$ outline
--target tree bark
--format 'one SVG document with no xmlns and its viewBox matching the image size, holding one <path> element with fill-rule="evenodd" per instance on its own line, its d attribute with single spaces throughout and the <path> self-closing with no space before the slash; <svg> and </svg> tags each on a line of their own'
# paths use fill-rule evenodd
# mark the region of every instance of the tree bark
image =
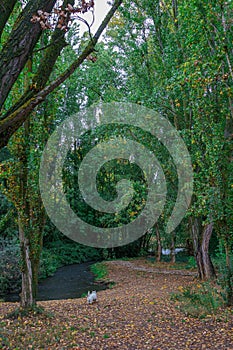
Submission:
<svg viewBox="0 0 233 350">
<path fill-rule="evenodd" d="M 0 3 L 0 14 L 1 12 L 0 21 L 0 39 L 2 34 L 2 33 L 5 26 L 13 10 L 15 5 L 17 2 L 17 0 L 2 0 Z"/>
<path fill-rule="evenodd" d="M 201 280 L 212 279 L 216 277 L 215 271 L 209 253 L 209 244 L 211 237 L 213 229 L 213 222 L 206 224 L 203 228 L 198 218 L 191 219 L 191 229 L 194 247 L 195 256 L 198 270 L 198 275 Z"/>
<path fill-rule="evenodd" d="M 16 110 L 9 115 L 3 117 L 0 121 L 0 148 L 5 147 L 9 139 L 14 133 L 25 121 L 36 106 L 43 102 L 47 95 L 53 91 L 69 77 L 78 68 L 91 52 L 93 52 L 100 36 L 108 24 L 115 12 L 121 4 L 123 0 L 116 0 L 111 8 L 92 39 L 89 42 L 84 50 L 81 54 L 66 71 L 63 72 L 57 79 L 37 93 Z"/>
<path fill-rule="evenodd" d="M 162 261 L 161 260 L 162 252 L 161 237 L 159 229 L 157 222 L 155 225 L 156 237 L 157 245 L 155 255 L 157 263 L 158 262 Z"/>
<path fill-rule="evenodd" d="M 40 258 L 42 247 L 43 227 L 39 226 L 40 228 L 37 233 L 37 228 L 32 228 L 26 232 L 23 223 L 19 217 L 19 233 L 21 252 L 21 260 L 22 268 L 21 266 L 22 286 L 21 293 L 20 304 L 22 308 L 33 308 L 36 304 L 36 300 L 38 288 L 38 278 L 40 262 Z M 44 224 L 43 216 L 41 219 Z"/>
<path fill-rule="evenodd" d="M 22 141 L 25 145 L 16 154 L 18 157 L 20 171 L 18 177 L 20 191 L 19 193 L 18 204 L 21 204 L 18 209 L 19 213 L 19 235 L 21 251 L 21 265 L 22 279 L 21 304 L 21 308 L 33 308 L 36 304 L 40 259 L 45 221 L 45 211 L 42 205 L 42 201 L 40 197 L 39 190 L 35 188 L 35 184 L 31 184 L 32 179 L 31 179 L 29 159 L 30 157 L 30 148 L 29 121 L 28 119 L 24 126 L 24 137 Z"/>
<path fill-rule="evenodd" d="M 51 12 L 57 0 L 31 0 L 23 10 L 21 14 L 16 21 L 15 25 L 10 36 L 5 45 L 4 45 L 0 54 L 0 62 L 1 66 L 0 75 L 0 109 L 1 109 L 11 89 L 29 58 L 42 32 L 40 24 L 32 24 L 30 21 L 34 12 L 35 14 L 39 9 L 47 12 Z"/>
<path fill-rule="evenodd" d="M 31 158 L 33 155 L 34 145 L 30 138 L 31 122 L 28 118 L 19 132 L 22 147 L 18 147 L 17 141 L 12 140 L 12 151 L 15 157 L 18 161 L 17 167 L 15 169 L 14 179 L 12 183 L 14 199 L 18 212 L 19 236 L 21 252 L 21 270 L 22 282 L 21 299 L 20 303 L 22 308 L 33 308 L 36 304 L 40 259 L 45 221 L 45 212 L 40 195 L 38 180 L 37 176 L 38 174 L 34 167 L 37 164 L 33 162 L 33 167 L 32 165 Z M 25 87 L 27 87 L 28 82 L 26 75 L 25 80 Z M 37 139 L 37 147 L 39 141 Z"/>
<path fill-rule="evenodd" d="M 5 119 L 21 107 L 28 101 L 34 97 L 36 93 L 44 88 L 52 72 L 56 62 L 62 50 L 67 44 L 65 40 L 65 32 L 59 29 L 55 29 L 52 35 L 51 39 L 47 48 L 43 51 L 44 53 L 31 84 L 25 91 L 25 92 L 20 98 L 7 112 L 2 118 L 3 121 Z M 69 2 L 73 7 L 74 3 L 74 0 L 65 0 L 62 7 L 66 7 Z"/>
<path fill-rule="evenodd" d="M 171 234 L 171 251 L 170 255 L 171 259 L 171 263 L 175 263 L 176 262 L 175 249 L 175 243 L 176 239 L 174 230 Z"/>
<path fill-rule="evenodd" d="M 22 308 L 27 308 L 31 307 L 36 304 L 35 293 L 33 293 L 33 287 L 32 266 L 30 258 L 30 246 L 29 239 L 26 237 L 21 220 L 19 217 L 19 234 L 21 251 L 22 269 L 21 267 L 22 286 L 20 302 Z"/>
<path fill-rule="evenodd" d="M 198 266 L 199 276 L 202 279 L 210 279 L 214 277 L 216 277 L 214 269 L 209 253 L 209 244 L 213 229 L 213 223 L 212 223 L 205 225 L 202 236 L 202 240 L 196 255 L 197 262 Z"/>
</svg>

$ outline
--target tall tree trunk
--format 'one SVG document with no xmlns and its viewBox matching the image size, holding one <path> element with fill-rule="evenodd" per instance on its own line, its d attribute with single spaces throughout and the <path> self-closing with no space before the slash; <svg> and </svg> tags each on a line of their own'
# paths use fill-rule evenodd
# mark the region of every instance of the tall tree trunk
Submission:
<svg viewBox="0 0 233 350">
<path fill-rule="evenodd" d="M 40 262 L 40 257 L 42 249 L 43 226 L 44 224 L 43 217 L 43 213 L 42 211 L 40 220 L 42 225 L 38 225 L 38 233 L 37 230 L 36 225 L 30 229 L 31 228 L 25 228 L 20 218 L 19 219 L 19 233 L 21 252 L 21 262 L 22 288 L 21 293 L 20 304 L 22 308 L 33 308 L 36 304 L 36 300 L 38 289 L 38 278 Z"/>
<path fill-rule="evenodd" d="M 32 25 L 31 20 L 33 14 L 37 12 L 37 10 L 42 10 L 48 12 L 52 10 L 57 0 L 30 0 L 17 20 L 8 40 L 3 47 L 0 56 L 1 67 L 0 72 L 0 106 L 1 108 L 8 95 L 12 87 L 29 58 L 42 32 L 42 30 L 39 23 Z"/>
<path fill-rule="evenodd" d="M 200 219 L 196 218 L 191 218 L 191 229 L 194 247 L 195 256 L 197 265 L 199 278 L 202 280 L 209 279 L 216 277 L 215 271 L 209 253 L 209 244 L 211 237 L 213 229 L 213 222 L 206 224 L 203 228 L 200 222 Z"/>
<path fill-rule="evenodd" d="M 229 270 L 231 266 L 230 253 L 230 249 L 231 251 L 230 246 L 228 243 L 225 243 L 225 247 L 226 261 L 226 266 Z"/>
<path fill-rule="evenodd" d="M 31 307 L 36 304 L 35 293 L 33 293 L 33 283 L 32 268 L 32 264 L 30 258 L 30 246 L 29 239 L 26 237 L 23 226 L 21 222 L 21 219 L 19 217 L 19 235 L 20 241 L 22 266 L 21 271 L 22 280 L 21 301 L 20 303 L 22 308 L 27 308 Z"/>
<path fill-rule="evenodd" d="M 175 263 L 176 262 L 175 249 L 175 244 L 176 238 L 174 230 L 171 234 L 171 251 L 170 255 L 171 263 Z"/>
<path fill-rule="evenodd" d="M 156 238 L 157 244 L 155 253 L 156 261 L 159 262 L 161 261 L 162 249 L 161 241 L 161 237 L 158 225 L 158 223 L 156 223 L 155 226 Z"/>
<path fill-rule="evenodd" d="M 0 14 L 1 12 L 0 21 L 0 37 L 7 22 L 13 10 L 15 5 L 17 2 L 17 0 L 1 0 L 0 5 Z"/>
<path fill-rule="evenodd" d="M 21 204 L 19 208 L 19 235 L 21 251 L 21 264 L 22 280 L 21 303 L 21 308 L 32 308 L 36 305 L 36 301 L 38 284 L 38 278 L 41 250 L 42 252 L 42 243 L 45 220 L 45 212 L 41 201 L 40 194 L 35 171 L 30 161 L 31 149 L 33 145 L 30 140 L 30 134 L 31 124 L 29 118 L 24 124 L 21 135 L 24 147 L 18 149 L 19 170 L 20 197 L 19 202 Z M 25 84 L 27 87 L 27 80 L 25 77 Z"/>
</svg>

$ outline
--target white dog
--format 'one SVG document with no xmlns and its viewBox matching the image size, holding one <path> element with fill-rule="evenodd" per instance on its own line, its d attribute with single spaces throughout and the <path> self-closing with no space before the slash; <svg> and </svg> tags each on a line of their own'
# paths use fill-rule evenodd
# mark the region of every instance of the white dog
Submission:
<svg viewBox="0 0 233 350">
<path fill-rule="evenodd" d="M 97 295 L 96 291 L 92 291 L 91 294 L 89 290 L 88 292 L 87 299 L 87 303 L 92 304 L 93 302 L 97 302 Z"/>
</svg>

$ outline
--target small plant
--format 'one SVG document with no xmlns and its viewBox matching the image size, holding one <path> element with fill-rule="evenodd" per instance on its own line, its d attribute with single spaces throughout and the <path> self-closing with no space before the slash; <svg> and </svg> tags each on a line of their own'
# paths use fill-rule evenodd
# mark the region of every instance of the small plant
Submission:
<svg viewBox="0 0 233 350">
<path fill-rule="evenodd" d="M 33 305 L 33 306 L 26 308 L 22 308 L 20 307 L 11 312 L 7 315 L 7 318 L 12 319 L 17 319 L 23 317 L 43 315 L 44 316 L 50 318 L 54 317 L 53 314 L 54 313 L 48 312 L 42 307 L 37 305 Z"/>
<path fill-rule="evenodd" d="M 108 273 L 107 268 L 105 264 L 101 262 L 97 263 L 93 265 L 92 264 L 90 268 L 92 272 L 96 277 L 96 280 L 100 280 L 105 278 L 106 277 Z"/>
<path fill-rule="evenodd" d="M 21 276 L 19 264 L 20 258 L 19 259 L 20 253 L 19 243 L 15 240 L 10 241 L 1 241 L 0 244 L 0 295 L 3 296 L 10 292 L 19 292 L 21 285 Z"/>
<path fill-rule="evenodd" d="M 114 281 L 112 281 L 108 283 L 108 287 L 109 289 L 113 288 L 116 284 Z"/>
<path fill-rule="evenodd" d="M 180 308 L 184 313 L 194 317 L 202 318 L 208 315 L 212 315 L 216 314 L 218 309 L 224 304 L 223 299 L 219 290 L 208 282 L 204 282 L 185 288 L 181 287 L 179 288 L 180 292 L 178 293 L 174 293 L 171 295 L 171 299 L 181 302 Z"/>
<path fill-rule="evenodd" d="M 104 333 L 103 338 L 106 339 L 110 338 L 110 335 L 109 334 L 105 334 Z"/>
<path fill-rule="evenodd" d="M 221 286 L 222 290 L 222 296 L 227 306 L 232 306 L 233 304 L 233 257 L 232 252 L 230 255 L 228 264 L 226 264 L 226 255 L 223 249 L 220 244 L 219 250 L 217 253 L 217 261 L 218 277 L 217 281 L 220 286 Z"/>
<path fill-rule="evenodd" d="M 190 258 L 189 256 L 188 262 L 185 267 L 187 269 L 195 269 L 197 267 L 195 258 L 192 256 Z"/>
</svg>

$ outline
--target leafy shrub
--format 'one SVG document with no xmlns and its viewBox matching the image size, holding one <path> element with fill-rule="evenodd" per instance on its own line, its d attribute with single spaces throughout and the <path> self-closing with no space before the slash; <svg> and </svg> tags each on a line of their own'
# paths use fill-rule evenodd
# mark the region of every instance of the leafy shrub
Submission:
<svg viewBox="0 0 233 350">
<path fill-rule="evenodd" d="M 218 278 L 218 282 L 221 286 L 223 290 L 222 295 L 226 304 L 226 305 L 231 306 L 233 305 L 233 268 L 231 267 L 228 268 L 225 266 L 221 268 L 220 273 Z"/>
<path fill-rule="evenodd" d="M 48 249 L 43 249 L 41 256 L 40 262 L 39 279 L 44 279 L 50 276 L 52 276 L 61 265 L 61 264 L 59 261 L 59 257 L 55 254 L 51 253 Z"/>
<path fill-rule="evenodd" d="M 217 310 L 224 304 L 223 299 L 219 290 L 208 282 L 203 282 L 192 286 L 184 288 L 182 287 L 179 288 L 180 292 L 179 293 L 175 293 L 171 295 L 171 299 L 181 302 L 180 308 L 182 311 L 190 316 L 202 318 L 208 315 L 216 314 Z"/>
<path fill-rule="evenodd" d="M 92 264 L 90 268 L 92 273 L 95 275 L 97 280 L 99 280 L 104 279 L 107 275 L 108 273 L 107 268 L 105 264 L 101 262 L 98 263 Z"/>
<path fill-rule="evenodd" d="M 233 304 L 233 254 L 231 251 L 230 253 L 229 262 L 229 266 L 227 266 L 226 261 L 226 256 L 224 247 L 224 243 L 220 240 L 219 246 L 217 250 L 216 251 L 216 255 L 214 259 L 213 260 L 215 267 L 218 273 L 217 275 L 218 277 L 217 281 L 220 286 L 221 286 L 222 290 L 222 296 L 226 305 L 228 306 L 232 306 Z"/>
<path fill-rule="evenodd" d="M 19 264 L 20 256 L 20 250 L 18 242 L 15 240 L 10 241 L 6 240 L 1 240 L 0 243 L 0 295 L 4 295 L 10 292 L 19 292 L 21 284 L 21 276 Z"/>
<path fill-rule="evenodd" d="M 196 261 L 194 257 L 192 256 L 190 256 L 187 263 L 186 268 L 187 269 L 193 269 L 197 267 Z"/>
<path fill-rule="evenodd" d="M 17 222 L 16 217 L 17 219 L 17 214 L 15 209 L 13 205 L 7 199 L 5 195 L 0 191 L 0 237 L 15 239 L 16 236 L 17 238 L 18 231 Z"/>
<path fill-rule="evenodd" d="M 102 250 L 82 245 L 73 241 L 68 240 L 64 239 L 65 240 L 59 240 L 46 244 L 46 247 L 50 254 L 55 256 L 58 261 L 58 266 L 67 265 L 76 263 L 80 263 L 90 261 L 96 261 L 102 259 Z"/>
<path fill-rule="evenodd" d="M 222 257 L 224 258 L 220 259 L 219 258 L 218 271 L 218 278 L 217 283 L 221 286 L 222 290 L 222 296 L 224 300 L 226 305 L 231 306 L 233 305 L 233 268 L 232 263 L 230 266 L 226 266 L 225 256 Z"/>
</svg>

